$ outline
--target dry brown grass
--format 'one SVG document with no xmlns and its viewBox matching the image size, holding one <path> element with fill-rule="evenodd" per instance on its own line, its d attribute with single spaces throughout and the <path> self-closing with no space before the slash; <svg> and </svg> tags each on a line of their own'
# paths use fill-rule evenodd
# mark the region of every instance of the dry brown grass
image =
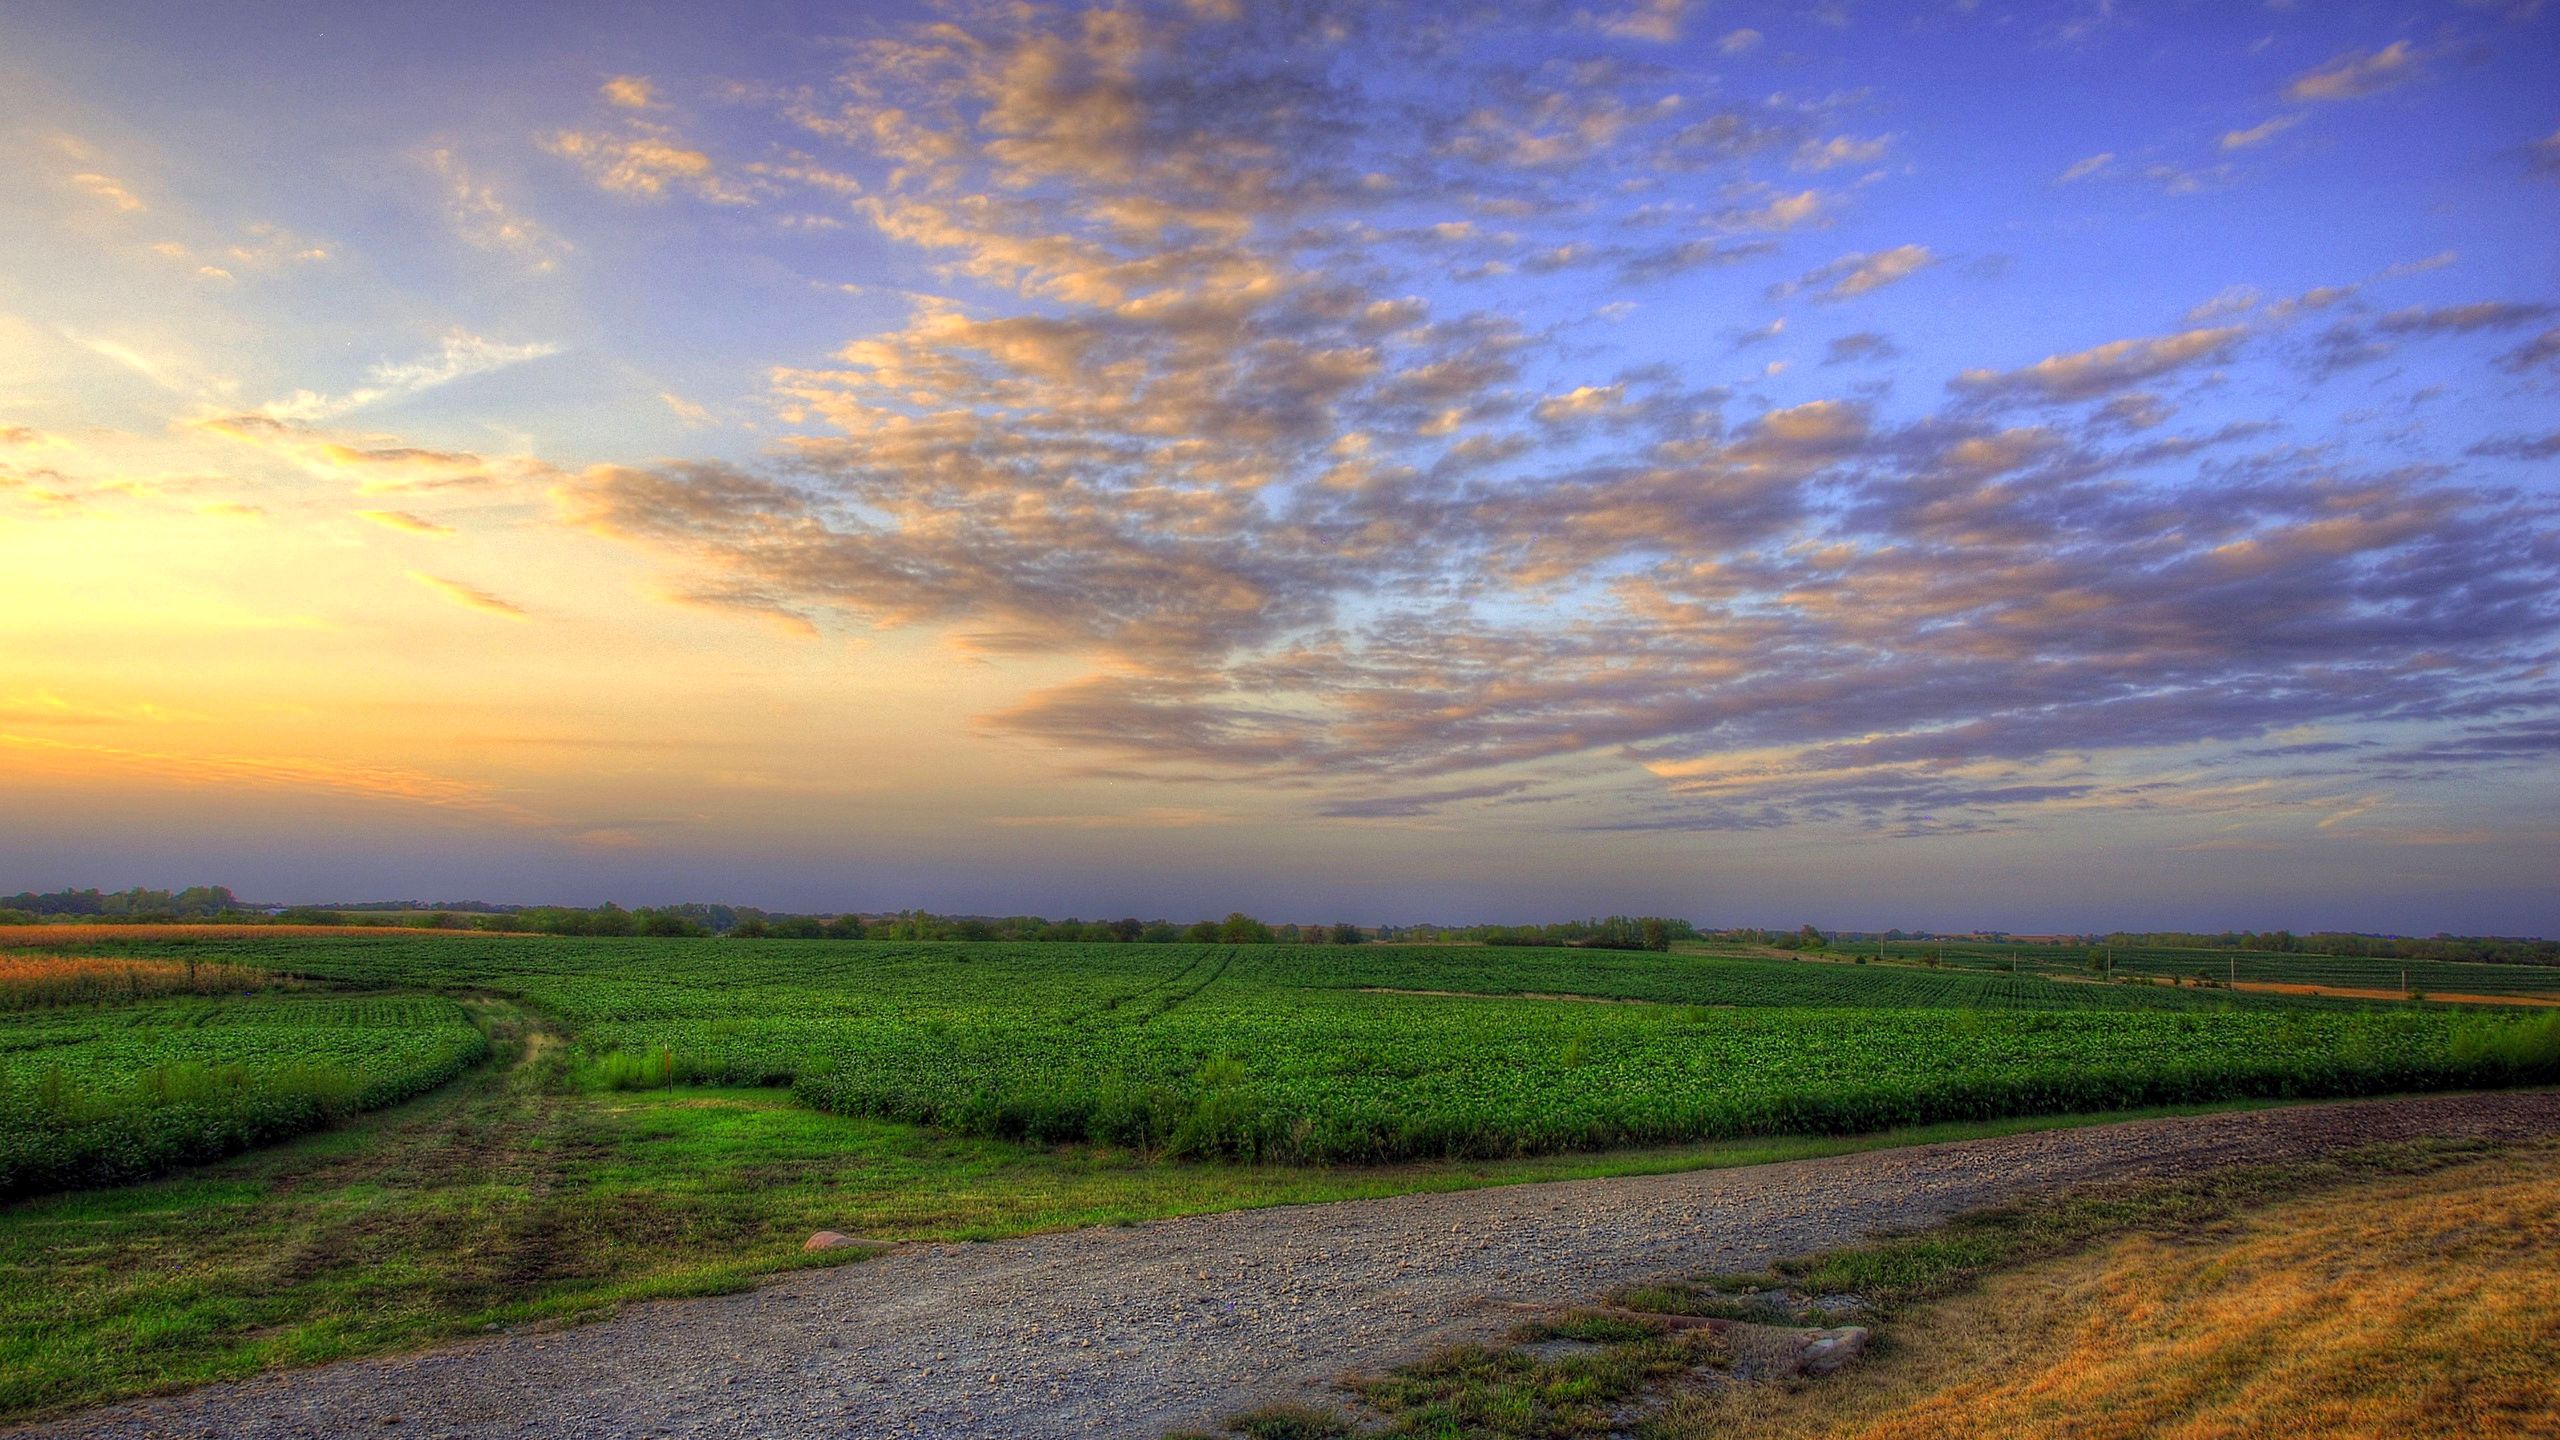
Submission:
<svg viewBox="0 0 2560 1440">
<path fill-rule="evenodd" d="M 264 924 L 159 924 L 65 923 L 0 927 L 0 949 L 35 949 L 125 941 L 215 940 L 251 940 L 317 937 L 414 936 L 486 936 L 477 931 L 416 927 L 370 926 L 307 926 Z"/>
<path fill-rule="evenodd" d="M 2424 1176 L 2376 1182 L 2281 1205 L 2202 1235 L 2133 1238 L 2099 1251 L 2014 1272 L 1893 1326 L 1890 1355 L 1868 1368 L 1789 1392 L 1765 1389 L 1681 1397 L 1662 1417 L 1665 1436 L 1750 1440 L 1914 1440 L 1988 1436 L 2059 1440 L 2238 1440 L 2245 1438 L 2392 1440 L 2560 1437 L 2560 1148 L 2547 1146 Z"/>
<path fill-rule="evenodd" d="M 290 983 L 287 977 L 251 967 L 166 960 L 0 953 L 0 1011 L 69 1004 L 89 1004 L 186 994 L 207 995 L 243 993 Z"/>
</svg>

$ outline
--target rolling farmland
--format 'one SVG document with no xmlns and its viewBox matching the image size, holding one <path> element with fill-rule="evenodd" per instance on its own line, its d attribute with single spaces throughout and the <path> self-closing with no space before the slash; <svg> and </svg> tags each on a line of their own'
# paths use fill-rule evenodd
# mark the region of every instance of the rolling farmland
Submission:
<svg viewBox="0 0 2560 1440">
<path fill-rule="evenodd" d="M 562 1027 L 580 1081 L 603 1090 L 691 1085 L 783 1086 L 817 1109 L 1039 1143 L 1090 1142 L 1179 1157 L 1324 1163 L 1496 1157 L 1781 1133 L 1846 1133 L 1919 1123 L 2233 1099 L 2356 1094 L 2498 1083 L 2545 1073 L 2536 1022 L 2488 1012 L 1956 968 L 1513 948 L 748 942 L 340 935 L 315 938 L 142 938 L 94 948 L 287 972 L 308 989 L 65 1018 L 59 1009 L 9 1021 L 12 1096 L 69 1084 L 87 1094 L 192 1065 L 244 1095 L 297 1066 L 341 1065 L 359 1107 L 449 1074 L 471 1054 L 453 993 L 501 993 Z M 319 1052 L 305 1036 L 366 1037 Z"/>
<path fill-rule="evenodd" d="M 1510 947 L 1112 945 L 623 939 L 121 928 L 84 936 L 0 934 L 0 1075 L 0 1263 L 27 1283 L 0 1289 L 0 1415 L 27 1415 L 168 1386 L 574 1314 L 626 1299 L 724 1289 L 807 1262 L 800 1242 L 820 1227 L 879 1237 L 977 1238 L 1242 1207 L 1765 1161 L 2048 1125 L 2061 1113 L 2523 1082 L 2560 1077 L 2560 1011 L 2311 998 L 1963 968 Z"/>
</svg>

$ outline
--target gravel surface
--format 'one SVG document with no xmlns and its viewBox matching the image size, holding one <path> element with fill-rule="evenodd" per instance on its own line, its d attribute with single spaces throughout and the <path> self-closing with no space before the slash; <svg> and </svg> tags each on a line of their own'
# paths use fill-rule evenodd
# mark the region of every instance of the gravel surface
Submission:
<svg viewBox="0 0 2560 1440">
<path fill-rule="evenodd" d="M 792 1274 L 743 1295 L 632 1306 L 607 1321 L 553 1332 L 503 1335 L 404 1357 L 348 1362 L 93 1411 L 14 1433 L 70 1437 L 340 1437 L 359 1433 L 470 1437 L 1147 1437 L 1277 1399 L 1308 1398 L 1347 1370 L 1390 1363 L 1443 1343 L 1497 1336 L 1522 1317 L 1504 1302 L 1577 1302 L 1626 1281 L 1698 1269 L 1744 1268 L 1942 1218 L 1967 1208 L 2093 1180 L 2296 1158 L 2378 1141 L 2425 1136 L 2515 1138 L 2560 1133 L 2560 1092 L 2524 1092 L 2394 1100 L 2174 1118 L 1669 1176 L 1566 1182 L 1234 1213 L 977 1245 L 912 1245 L 862 1264 Z"/>
</svg>

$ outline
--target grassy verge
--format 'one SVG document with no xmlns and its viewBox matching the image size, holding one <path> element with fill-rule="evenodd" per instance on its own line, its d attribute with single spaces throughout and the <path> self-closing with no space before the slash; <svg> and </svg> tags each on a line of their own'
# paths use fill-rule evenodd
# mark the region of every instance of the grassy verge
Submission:
<svg viewBox="0 0 2560 1440">
<path fill-rule="evenodd" d="M 773 1090 L 612 1091 L 576 1075 L 557 1036 L 503 1000 L 468 1001 L 498 1058 L 435 1094 L 292 1142 L 148 1183 L 0 1206 L 0 1417 L 22 1418 L 147 1392 L 405 1346 L 483 1329 L 594 1314 L 624 1300 L 717 1292 L 787 1269 L 860 1255 L 804 1256 L 799 1242 L 821 1227 L 888 1240 L 971 1240 L 1230 1209 L 1514 1183 L 1742 1165 L 2129 1118 L 2121 1114 L 1942 1125 L 1868 1136 L 1786 1138 L 1514 1161 L 1321 1168 L 1170 1162 L 1094 1146 L 1035 1147 L 814 1112 Z"/>
<path fill-rule="evenodd" d="M 1523 1327 L 1517 1341 L 1582 1340 L 1581 1347 L 1458 1347 L 1413 1366 L 1351 1382 L 1373 1419 L 1289 1406 L 1236 1417 L 1227 1432 L 1260 1440 L 1335 1440 L 1358 1436 L 1565 1440 L 1629 1433 L 1645 1440 L 1804 1440 L 1808 1437 L 2143 1436 L 2159 1434 L 2560 1435 L 2560 1384 L 2548 1365 L 2560 1324 L 2560 1145 L 2504 1151 L 2472 1143 L 2425 1142 L 2372 1148 L 2323 1162 L 2228 1169 L 2169 1181 L 2111 1186 L 1971 1213 L 1926 1231 L 1781 1263 L 1767 1272 L 1632 1289 L 1610 1297 L 1610 1308 Z M 1732 1382 L 1735 1339 L 1705 1330 L 1655 1329 L 1643 1313 L 1769 1320 L 1758 1294 L 1855 1295 L 1883 1333 L 1874 1362 L 1825 1381 Z"/>
</svg>

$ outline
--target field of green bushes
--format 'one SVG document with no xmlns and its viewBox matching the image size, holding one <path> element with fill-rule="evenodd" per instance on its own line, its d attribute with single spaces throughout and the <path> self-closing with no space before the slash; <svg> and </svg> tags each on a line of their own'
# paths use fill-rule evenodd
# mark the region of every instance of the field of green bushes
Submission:
<svg viewBox="0 0 2560 1440">
<path fill-rule="evenodd" d="M 0 1018 L 0 1195 L 103 1184 L 137 1178 L 179 1164 L 208 1160 L 308 1130 L 335 1117 L 386 1105 L 443 1085 L 487 1053 L 487 1040 L 456 1002 L 431 996 L 369 997 L 278 991 L 253 995 L 56 1006 L 20 1011 Z"/>
<path fill-rule="evenodd" d="M 934 1125 L 959 1134 L 1123 1146 L 1171 1156 L 1321 1163 L 1496 1157 L 1768 1134 L 1858 1132 L 1919 1123 L 2237 1099 L 2359 1094 L 2560 1078 L 2560 1018 L 2420 1004 L 2377 1003 L 1950 967 L 1511 947 L 1047 945 L 509 937 L 276 937 L 176 943 L 143 938 L 89 948 L 277 968 L 308 983 L 260 995 L 0 1016 L 0 1103 L 45 1139 L 7 1151 L 11 1189 L 103 1179 L 207 1154 L 439 1083 L 479 1053 L 454 994 L 504 994 L 567 1033 L 574 1073 L 591 1086 L 780 1085 L 820 1110 Z"/>
</svg>

